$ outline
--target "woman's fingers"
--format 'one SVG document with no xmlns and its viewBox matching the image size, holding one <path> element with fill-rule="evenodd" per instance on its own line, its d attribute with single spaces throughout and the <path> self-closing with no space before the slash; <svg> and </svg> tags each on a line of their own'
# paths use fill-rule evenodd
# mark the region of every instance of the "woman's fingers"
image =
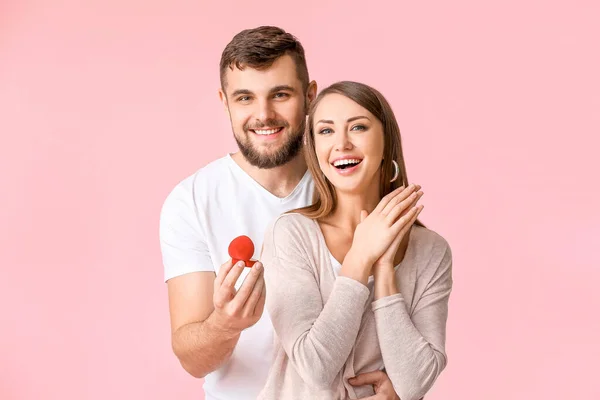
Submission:
<svg viewBox="0 0 600 400">
<path fill-rule="evenodd" d="M 404 186 L 401 186 L 389 193 L 381 199 L 376 207 L 373 211 L 372 213 L 381 213 L 382 211 L 394 197 L 401 193 L 404 189 Z"/>
<path fill-rule="evenodd" d="M 413 207 L 396 221 L 392 226 L 393 230 L 399 233 L 403 230 L 407 231 L 410 227 L 414 223 L 424 207 L 423 205 L 419 205 Z"/>
<path fill-rule="evenodd" d="M 416 193 L 421 187 L 415 184 L 411 184 L 406 188 L 400 191 L 393 196 L 391 198 L 382 209 L 381 212 L 382 215 L 387 215 L 399 204 L 403 202 L 414 193 Z"/>
<path fill-rule="evenodd" d="M 391 225 L 395 223 L 398 218 L 404 214 L 406 214 L 410 209 L 414 208 L 421 197 L 422 197 L 423 193 L 422 191 L 412 193 L 405 199 L 394 206 L 387 215 L 386 218 L 387 222 Z"/>
</svg>

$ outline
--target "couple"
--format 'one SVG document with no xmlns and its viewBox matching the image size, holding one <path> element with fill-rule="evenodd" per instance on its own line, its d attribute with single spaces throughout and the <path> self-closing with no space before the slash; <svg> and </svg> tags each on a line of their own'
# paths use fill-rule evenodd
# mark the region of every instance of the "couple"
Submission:
<svg viewBox="0 0 600 400">
<path fill-rule="evenodd" d="M 338 82 L 317 93 L 316 82 L 310 81 L 302 46 L 293 36 L 274 26 L 240 31 L 224 49 L 220 63 L 221 97 L 240 151 L 212 162 L 178 184 L 165 199 L 160 218 L 160 240 L 168 292 L 173 351 L 184 369 L 194 377 L 204 377 L 206 399 L 420 399 L 426 394 L 446 365 L 445 337 L 448 301 L 452 285 L 450 248 L 443 238 L 419 223 L 421 188 L 408 182 L 402 154 L 399 128 L 389 104 L 378 91 L 356 82 Z M 251 268 L 232 264 L 227 252 L 230 241 L 240 235 L 247 235 L 255 242 L 255 258 L 260 260 Z"/>
</svg>

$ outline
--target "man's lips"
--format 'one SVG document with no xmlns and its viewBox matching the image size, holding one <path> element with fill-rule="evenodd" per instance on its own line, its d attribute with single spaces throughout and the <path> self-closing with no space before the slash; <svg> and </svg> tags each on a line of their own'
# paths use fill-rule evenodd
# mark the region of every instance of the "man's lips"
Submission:
<svg viewBox="0 0 600 400">
<path fill-rule="evenodd" d="M 282 127 L 277 127 L 273 128 L 265 128 L 249 129 L 249 130 L 258 135 L 265 136 L 276 134 L 280 132 L 285 128 Z"/>
</svg>

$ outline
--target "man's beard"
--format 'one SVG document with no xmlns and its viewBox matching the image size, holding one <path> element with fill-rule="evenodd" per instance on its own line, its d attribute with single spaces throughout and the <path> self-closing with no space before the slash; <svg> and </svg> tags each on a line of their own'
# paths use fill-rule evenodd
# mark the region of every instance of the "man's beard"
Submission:
<svg viewBox="0 0 600 400">
<path fill-rule="evenodd" d="M 303 139 L 305 128 L 305 122 L 302 118 L 302 122 L 296 130 L 290 130 L 288 123 L 283 121 L 268 121 L 260 126 L 254 126 L 251 128 L 246 125 L 243 128 L 245 136 L 243 141 L 234 133 L 234 137 L 242 154 L 251 165 L 263 169 L 269 169 L 284 165 L 290 161 L 299 154 L 303 144 Z M 249 129 L 259 129 L 267 126 L 279 126 L 290 132 L 290 137 L 282 146 L 271 153 L 263 154 L 254 147 L 250 138 L 251 133 Z"/>
</svg>

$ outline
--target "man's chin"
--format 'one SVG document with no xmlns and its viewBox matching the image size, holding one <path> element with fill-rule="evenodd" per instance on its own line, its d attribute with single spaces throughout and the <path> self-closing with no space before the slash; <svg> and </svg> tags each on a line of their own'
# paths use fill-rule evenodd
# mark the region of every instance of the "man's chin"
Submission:
<svg viewBox="0 0 600 400">
<path fill-rule="evenodd" d="M 280 151 L 282 150 L 278 148 L 273 150 L 265 151 L 261 151 L 257 149 L 253 149 L 252 151 L 241 151 L 247 161 L 252 165 L 259 168 L 264 169 L 270 169 L 278 167 L 286 164 L 292 159 L 289 157 L 282 157 L 284 154 Z"/>
<path fill-rule="evenodd" d="M 262 143 L 252 140 L 248 143 L 237 140 L 241 153 L 250 164 L 261 169 L 269 169 L 278 167 L 286 164 L 296 157 L 300 152 L 302 145 L 302 139 L 299 138 L 291 142 L 267 143 Z"/>
</svg>

